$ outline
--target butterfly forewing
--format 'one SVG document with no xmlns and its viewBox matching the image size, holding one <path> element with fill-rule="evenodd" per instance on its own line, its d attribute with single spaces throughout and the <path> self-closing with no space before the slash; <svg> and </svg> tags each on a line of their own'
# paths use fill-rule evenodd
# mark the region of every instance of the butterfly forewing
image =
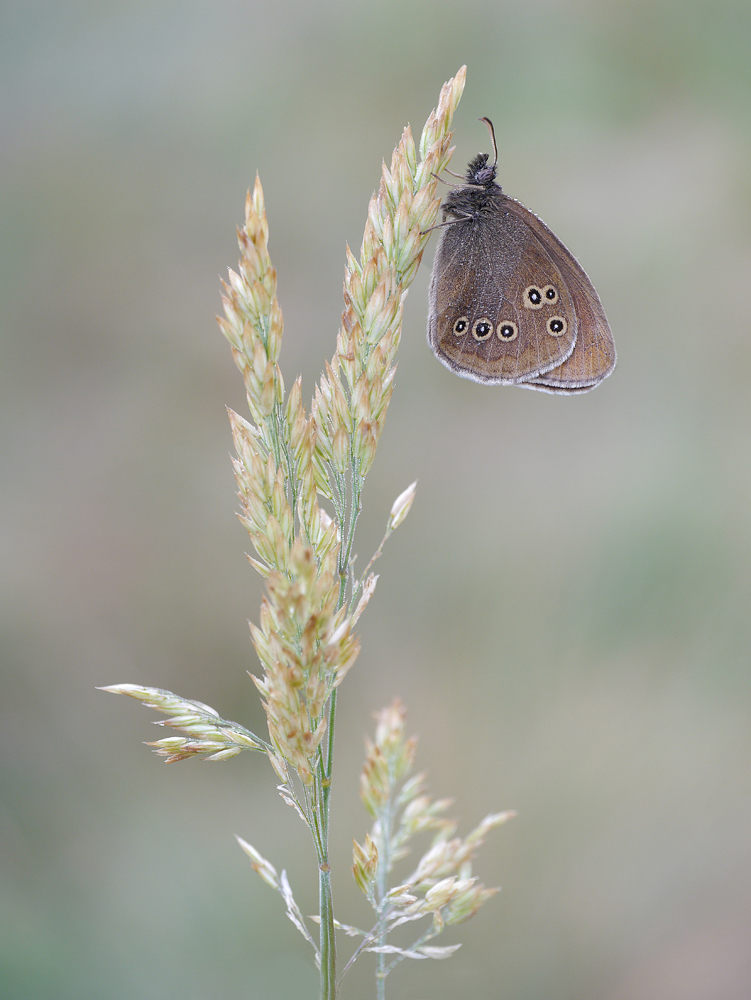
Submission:
<svg viewBox="0 0 751 1000">
<path fill-rule="evenodd" d="M 428 338 L 432 348 L 442 362 L 462 376 L 489 383 L 511 384 L 539 377 L 561 365 L 573 350 L 577 335 L 577 313 L 562 272 L 523 220 L 503 210 L 471 219 L 459 219 L 441 230 L 431 281 Z"/>
</svg>

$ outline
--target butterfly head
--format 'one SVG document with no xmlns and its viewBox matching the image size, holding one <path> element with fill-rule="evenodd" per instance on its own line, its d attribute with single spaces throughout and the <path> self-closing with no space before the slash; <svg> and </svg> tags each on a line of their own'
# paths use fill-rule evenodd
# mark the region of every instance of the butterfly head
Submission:
<svg viewBox="0 0 751 1000">
<path fill-rule="evenodd" d="M 466 175 L 467 183 L 474 186 L 491 187 L 494 183 L 496 175 L 496 163 L 488 164 L 489 154 L 485 153 L 478 153 L 470 162 L 468 166 Z"/>
<path fill-rule="evenodd" d="M 491 120 L 485 117 L 480 119 L 488 129 L 494 152 L 494 159 L 492 164 L 488 165 L 489 153 L 480 153 L 471 160 L 468 166 L 466 175 L 468 184 L 477 187 L 484 187 L 488 189 L 495 186 L 496 166 L 498 157 L 494 129 Z"/>
</svg>

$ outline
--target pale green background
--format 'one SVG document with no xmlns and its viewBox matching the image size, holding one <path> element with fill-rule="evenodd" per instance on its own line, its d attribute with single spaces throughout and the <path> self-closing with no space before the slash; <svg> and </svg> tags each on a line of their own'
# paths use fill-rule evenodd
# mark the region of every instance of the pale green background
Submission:
<svg viewBox="0 0 751 1000">
<path fill-rule="evenodd" d="M 432 358 L 424 339 L 430 250 L 408 298 L 396 391 L 367 491 L 358 547 L 361 567 L 378 541 L 393 497 L 419 477 L 418 500 L 379 564 L 380 585 L 362 623 L 363 652 L 341 692 L 333 846 L 338 915 L 365 924 L 368 912 L 349 875 L 351 837 L 365 835 L 356 782 L 372 711 L 401 694 L 436 795 L 455 795 L 464 833 L 487 811 L 515 807 L 520 817 L 493 836 L 477 867 L 484 880 L 505 888 L 474 920 L 439 943 L 465 943 L 449 962 L 405 964 L 390 982 L 390 996 L 414 1000 L 746 1000 L 751 994 L 751 683 L 751 391 L 751 8 L 747 1 L 374 2 L 11 2 L 0 8 L 2 272 L 2 752 L 0 994 L 13 1000 L 316 996 L 311 959 L 273 892 L 256 878 L 231 836 L 237 831 L 289 872 L 304 912 L 316 910 L 314 858 L 302 826 L 276 796 L 271 768 L 252 754 L 215 767 L 192 762 L 165 769 L 139 742 L 164 735 L 137 704 L 97 693 L 93 686 L 125 680 L 175 689 L 255 728 L 264 724 L 246 669 L 256 669 L 245 619 L 256 617 L 262 586 L 243 558 L 248 539 L 236 521 L 225 404 L 244 410 L 242 384 L 212 318 L 219 309 L 218 276 L 237 260 L 234 231 L 257 168 L 264 183 L 286 329 L 282 361 L 287 384 L 302 370 L 305 398 L 335 342 L 346 240 L 359 249 L 367 202 L 405 122 L 419 130 L 445 81 L 466 61 L 469 81 L 456 119 L 457 169 L 488 143 L 479 115 L 495 120 L 501 184 L 546 220 L 582 260 L 604 300 L 620 354 L 617 373 L 593 394 L 567 399 L 457 380 Z M 370 958 L 346 984 L 343 998 L 373 997 Z"/>
</svg>

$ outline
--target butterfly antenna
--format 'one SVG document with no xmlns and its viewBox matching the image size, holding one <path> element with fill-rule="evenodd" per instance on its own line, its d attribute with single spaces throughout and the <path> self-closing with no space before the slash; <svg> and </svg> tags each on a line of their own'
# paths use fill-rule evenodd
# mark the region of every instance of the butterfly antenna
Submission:
<svg viewBox="0 0 751 1000">
<path fill-rule="evenodd" d="M 478 120 L 486 124 L 489 132 L 494 152 L 494 161 L 493 166 L 496 166 L 498 157 L 497 148 L 493 125 L 489 118 L 485 117 L 482 117 Z"/>
</svg>

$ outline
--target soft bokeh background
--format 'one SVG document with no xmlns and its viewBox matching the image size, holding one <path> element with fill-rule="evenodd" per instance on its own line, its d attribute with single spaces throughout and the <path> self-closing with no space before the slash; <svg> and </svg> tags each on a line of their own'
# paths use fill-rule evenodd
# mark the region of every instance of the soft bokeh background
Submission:
<svg viewBox="0 0 751 1000">
<path fill-rule="evenodd" d="M 380 585 L 362 623 L 363 653 L 341 692 L 334 808 L 335 894 L 340 918 L 364 924 L 367 910 L 348 873 L 351 838 L 365 833 L 356 782 L 372 712 L 401 694 L 436 795 L 455 795 L 464 833 L 486 812 L 514 806 L 520 816 L 492 837 L 477 870 L 505 891 L 444 943 L 465 942 L 450 962 L 404 964 L 389 988 L 396 997 L 528 1000 L 746 1000 L 751 994 L 750 686 L 751 612 L 751 321 L 751 9 L 746 0 L 366 2 L 5 2 L 0 9 L 1 157 L 2 644 L 1 995 L 16 1000 L 86 998 L 315 997 L 317 981 L 305 946 L 231 838 L 238 831 L 289 873 L 305 913 L 316 910 L 314 859 L 303 827 L 277 797 L 266 761 L 249 753 L 222 765 L 161 766 L 139 741 L 159 737 L 145 708 L 95 692 L 95 685 L 128 681 L 171 688 L 256 728 L 264 724 L 246 669 L 256 669 L 245 620 L 255 616 L 263 588 L 244 560 L 247 537 L 236 521 L 225 403 L 244 411 L 243 387 L 212 317 L 219 309 L 218 279 L 237 258 L 234 230 L 257 168 L 264 182 L 286 331 L 282 362 L 288 384 L 302 371 L 306 396 L 335 343 L 345 242 L 359 248 L 367 201 L 406 121 L 419 130 L 445 81 L 466 61 L 469 83 L 455 121 L 456 170 L 488 142 L 479 115 L 495 120 L 502 186 L 542 216 L 584 262 L 607 308 L 621 358 L 615 375 L 593 394 L 568 399 L 457 380 L 433 359 L 424 341 L 429 255 L 408 299 L 396 392 L 367 492 L 357 548 L 362 565 L 379 540 L 393 497 L 418 477 L 418 500 L 379 564 Z M 345 985 L 345 998 L 373 997 L 369 958 Z"/>
</svg>

